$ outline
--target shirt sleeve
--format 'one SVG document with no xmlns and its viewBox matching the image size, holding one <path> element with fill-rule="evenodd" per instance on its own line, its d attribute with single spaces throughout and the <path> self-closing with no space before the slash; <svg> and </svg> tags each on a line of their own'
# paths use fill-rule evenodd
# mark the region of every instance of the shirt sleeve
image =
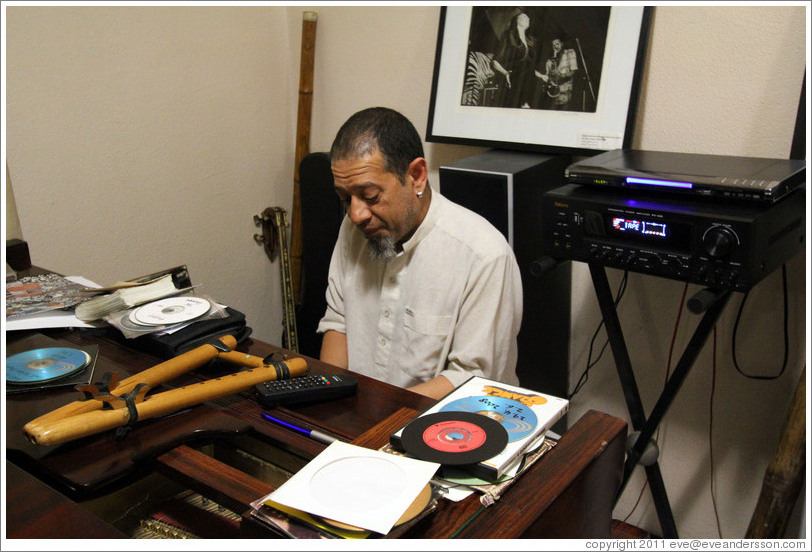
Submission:
<svg viewBox="0 0 812 552">
<path fill-rule="evenodd" d="M 568 48 L 562 55 L 562 62 L 560 65 L 560 71 L 564 72 L 564 76 L 570 76 L 574 71 L 578 70 L 577 58 L 574 50 Z"/>
<path fill-rule="evenodd" d="M 517 337 L 522 319 L 522 286 L 520 273 L 512 250 L 507 249 L 502 255 L 485 264 L 472 274 L 471 283 L 461 308 L 445 370 L 441 373 L 456 387 L 472 376 L 480 376 L 510 384 L 518 384 L 518 379 L 515 372 L 518 353 Z"/>
</svg>

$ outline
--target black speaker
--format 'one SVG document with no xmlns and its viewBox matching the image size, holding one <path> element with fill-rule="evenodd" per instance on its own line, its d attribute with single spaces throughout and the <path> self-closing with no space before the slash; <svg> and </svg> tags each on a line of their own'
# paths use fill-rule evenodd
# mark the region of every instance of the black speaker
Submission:
<svg viewBox="0 0 812 552">
<path fill-rule="evenodd" d="M 521 273 L 523 288 L 523 317 L 518 340 L 517 375 L 521 386 L 560 397 L 567 397 L 569 384 L 570 300 L 571 294 L 571 262 L 561 263 L 537 276 L 537 262 L 542 259 L 541 232 L 542 197 L 547 191 L 565 184 L 564 170 L 572 161 L 571 156 L 542 154 L 497 150 L 489 151 L 439 167 L 440 192 L 443 196 L 480 214 L 504 234 L 514 251 Z"/>
</svg>

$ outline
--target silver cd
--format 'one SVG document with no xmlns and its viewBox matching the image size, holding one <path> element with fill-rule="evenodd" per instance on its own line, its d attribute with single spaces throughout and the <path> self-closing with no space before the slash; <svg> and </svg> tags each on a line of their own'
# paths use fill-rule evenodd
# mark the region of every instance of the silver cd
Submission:
<svg viewBox="0 0 812 552">
<path fill-rule="evenodd" d="M 61 347 L 54 348 L 43 348 L 26 351 L 6 358 L 6 382 L 18 384 L 36 384 L 53 380 L 68 376 L 85 368 L 90 364 L 91 358 L 87 352 L 77 349 Z"/>
<path fill-rule="evenodd" d="M 171 297 L 158 300 L 139 307 L 131 312 L 130 319 L 133 323 L 150 326 L 176 324 L 193 320 L 207 313 L 211 306 L 209 301 L 198 297 L 191 296 L 187 297 Z"/>
<path fill-rule="evenodd" d="M 135 332 L 145 332 L 150 333 L 155 331 L 158 327 L 154 325 L 150 325 L 142 324 L 132 321 L 131 318 L 133 311 L 124 311 L 118 319 L 118 323 L 123 329 Z"/>
</svg>

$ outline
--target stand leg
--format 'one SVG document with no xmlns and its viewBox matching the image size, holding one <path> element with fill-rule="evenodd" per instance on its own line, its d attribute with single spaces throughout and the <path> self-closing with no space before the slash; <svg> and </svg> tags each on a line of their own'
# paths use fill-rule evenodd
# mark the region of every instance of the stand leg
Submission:
<svg viewBox="0 0 812 552">
<path fill-rule="evenodd" d="M 642 430 L 646 423 L 646 417 L 634 375 L 606 273 L 603 266 L 590 263 L 589 268 L 614 358 L 633 428 L 638 431 Z M 663 536 L 667 538 L 678 538 L 676 526 L 670 506 L 659 466 L 656 460 L 645 468 Z M 629 463 L 627 459 L 624 476 L 616 495 L 615 504 L 621 496 L 629 478 L 627 474 Z M 639 438 L 637 444 L 644 446 Z"/>
<path fill-rule="evenodd" d="M 692 336 L 671 376 L 665 386 L 647 421 L 641 430 L 639 437 L 628 457 L 625 471 L 630 474 L 652 436 L 674 399 L 725 307 L 730 296 L 730 292 L 727 290 L 716 293 L 717 297 L 715 302 L 708 308 Z"/>
<path fill-rule="evenodd" d="M 646 418 L 613 299 L 604 268 L 600 265 L 588 264 L 617 368 L 633 427 L 638 433 L 636 440 L 628 451 L 622 481 L 615 499 L 618 500 L 633 472 L 647 448 L 655 431 L 671 404 L 718 320 L 730 297 L 730 290 L 703 290 L 702 307 L 706 310 L 660 396 L 650 416 Z M 664 537 L 677 538 L 677 531 L 656 457 L 645 459 L 645 468 Z M 702 312 L 696 306 L 694 312 Z"/>
</svg>

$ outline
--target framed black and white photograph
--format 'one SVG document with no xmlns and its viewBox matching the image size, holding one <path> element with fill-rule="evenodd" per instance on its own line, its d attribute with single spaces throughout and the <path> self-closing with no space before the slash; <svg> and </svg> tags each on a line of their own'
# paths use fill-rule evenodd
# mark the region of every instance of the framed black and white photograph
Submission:
<svg viewBox="0 0 812 552">
<path fill-rule="evenodd" d="M 443 7 L 441 11 L 426 140 L 430 142 L 450 143 L 558 154 L 589 155 L 630 146 L 652 8 L 633 6 L 475 6 L 471 7 Z"/>
</svg>

